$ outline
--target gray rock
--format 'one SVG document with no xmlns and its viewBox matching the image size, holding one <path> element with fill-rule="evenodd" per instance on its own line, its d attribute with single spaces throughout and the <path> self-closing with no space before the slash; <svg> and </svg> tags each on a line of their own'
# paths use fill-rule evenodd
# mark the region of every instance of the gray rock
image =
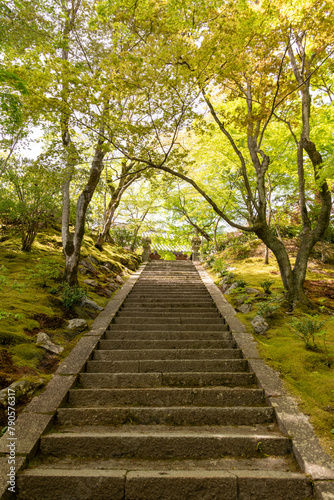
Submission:
<svg viewBox="0 0 334 500">
<path fill-rule="evenodd" d="M 111 263 L 107 261 L 108 262 L 102 262 L 102 263 L 101 267 L 106 269 L 107 270 L 111 272 L 114 272 L 115 270 L 115 266 Z"/>
<path fill-rule="evenodd" d="M 43 348 L 49 352 L 53 354 L 60 355 L 64 350 L 64 348 L 55 344 L 51 341 L 49 336 L 45 333 L 43 332 L 39 332 L 37 336 L 36 345 Z"/>
<path fill-rule="evenodd" d="M 268 323 L 265 320 L 262 316 L 258 315 L 256 316 L 255 316 L 251 323 L 256 333 L 263 335 L 265 334 L 269 327 Z"/>
<path fill-rule="evenodd" d="M 96 287 L 100 286 L 99 285 L 95 280 L 89 279 L 85 279 L 87 280 L 83 280 L 83 283 L 89 286 Z"/>
<path fill-rule="evenodd" d="M 93 264 L 95 265 L 99 265 L 99 261 L 91 255 L 89 255 L 87 259 L 88 260 Z"/>
<path fill-rule="evenodd" d="M 228 295 L 229 294 L 234 290 L 237 288 L 238 288 L 238 284 L 236 282 L 232 284 L 225 293 L 226 294 Z"/>
<path fill-rule="evenodd" d="M 251 311 L 252 307 L 252 304 L 243 304 L 237 309 L 244 314 L 246 314 Z"/>
<path fill-rule="evenodd" d="M 88 324 L 87 324 L 86 320 L 80 318 L 76 318 L 68 321 L 67 329 L 73 332 L 80 332 L 88 328 Z"/>
<path fill-rule="evenodd" d="M 9 388 L 15 391 L 15 395 L 16 399 L 18 399 L 26 395 L 32 395 L 36 390 L 44 385 L 44 379 L 40 379 L 36 382 L 26 381 L 28 380 L 22 380 L 14 382 L 8 387 L 0 391 L 0 403 L 6 408 L 8 405 L 8 390 Z"/>
<path fill-rule="evenodd" d="M 117 281 L 119 283 L 124 284 L 125 281 L 124 281 L 122 277 L 118 275 L 117 277 L 116 275 L 115 281 Z"/>
<path fill-rule="evenodd" d="M 93 265 L 87 260 L 83 260 L 79 262 L 79 265 L 84 267 L 87 268 L 88 271 L 94 275 L 97 273 L 97 272 Z"/>
<path fill-rule="evenodd" d="M 236 299 L 238 300 L 234 301 L 236 302 L 236 304 L 238 307 L 242 305 L 248 297 L 249 296 L 245 295 L 243 296 L 242 296 Z"/>
<path fill-rule="evenodd" d="M 87 298 L 84 298 L 81 303 L 80 306 L 85 309 L 93 310 L 98 311 L 102 311 L 103 309 L 103 307 L 99 306 L 97 303 Z"/>
<path fill-rule="evenodd" d="M 259 293 L 259 290 L 258 290 L 254 288 L 249 287 L 245 287 L 245 292 L 251 294 L 255 293 Z"/>
</svg>

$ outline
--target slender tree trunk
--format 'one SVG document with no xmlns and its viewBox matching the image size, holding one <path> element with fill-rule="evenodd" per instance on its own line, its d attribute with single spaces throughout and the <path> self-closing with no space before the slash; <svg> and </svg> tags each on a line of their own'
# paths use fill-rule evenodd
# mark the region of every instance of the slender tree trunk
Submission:
<svg viewBox="0 0 334 500">
<path fill-rule="evenodd" d="M 67 179 L 62 185 L 62 229 L 62 237 L 63 249 L 64 249 L 70 237 L 69 229 L 70 213 L 70 179 Z"/>
<path fill-rule="evenodd" d="M 218 252 L 219 251 L 217 237 L 217 232 L 220 219 L 220 216 L 219 218 L 218 216 L 217 221 L 214 227 L 214 247 L 216 252 Z"/>
<path fill-rule="evenodd" d="M 95 247 L 102 251 L 103 249 L 102 245 L 105 242 L 110 230 L 115 213 L 120 203 L 122 197 L 126 189 L 141 176 L 138 174 L 132 175 L 128 173 L 132 168 L 134 166 L 134 162 L 127 166 L 123 165 L 122 171 L 122 175 L 117 188 L 113 191 L 112 196 L 107 208 L 102 230 L 98 237 L 96 242 Z"/>
<path fill-rule="evenodd" d="M 139 224 L 135 227 L 133 239 L 130 248 L 132 252 L 133 250 L 134 252 L 137 239 L 137 237 L 139 230 L 143 223 L 146 217 L 149 212 L 151 207 L 149 207 L 144 213 L 140 220 Z"/>
<path fill-rule="evenodd" d="M 321 262 L 326 263 L 327 261 L 327 254 L 325 246 L 324 237 L 321 240 Z"/>
<path fill-rule="evenodd" d="M 102 245 L 106 240 L 107 242 L 107 238 L 111 239 L 110 232 L 109 233 L 115 213 L 119 205 L 120 201 L 121 200 L 113 199 L 113 197 L 109 203 L 106 213 L 106 218 L 104 222 L 103 228 L 98 237 L 95 244 L 95 247 L 102 251 L 103 249 Z"/>
<path fill-rule="evenodd" d="M 267 245 L 265 245 L 264 260 L 264 262 L 267 266 L 269 263 L 269 249 Z"/>
<path fill-rule="evenodd" d="M 76 225 L 73 240 L 69 239 L 64 249 L 65 257 L 65 269 L 64 278 L 70 286 L 78 285 L 77 274 L 80 257 L 80 251 L 85 229 L 85 222 L 86 212 L 96 187 L 100 178 L 103 167 L 103 159 L 106 153 L 103 149 L 103 140 L 99 139 L 96 148 L 90 171 L 90 175 L 85 187 L 79 197 L 77 202 L 76 213 Z"/>
</svg>

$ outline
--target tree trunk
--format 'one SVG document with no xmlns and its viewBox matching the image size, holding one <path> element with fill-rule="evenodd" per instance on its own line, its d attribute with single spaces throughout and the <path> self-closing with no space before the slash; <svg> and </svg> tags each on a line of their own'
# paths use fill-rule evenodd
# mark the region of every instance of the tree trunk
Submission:
<svg viewBox="0 0 334 500">
<path fill-rule="evenodd" d="M 269 263 L 269 249 L 267 245 L 265 245 L 264 260 L 264 262 L 267 266 Z"/>
<path fill-rule="evenodd" d="M 139 230 L 143 223 L 146 217 L 149 212 L 151 207 L 150 207 L 148 208 L 147 208 L 140 220 L 136 227 L 135 226 L 134 235 L 130 248 L 132 252 L 133 250 L 134 252 L 137 239 L 137 237 Z"/>
<path fill-rule="evenodd" d="M 110 239 L 112 239 L 109 232 L 111 227 L 115 212 L 119 205 L 120 201 L 120 199 L 118 200 L 113 197 L 109 203 L 107 210 L 107 214 L 106 219 L 104 223 L 103 228 L 96 241 L 95 246 L 97 248 L 101 251 L 103 250 L 103 243 L 107 240 L 108 236 Z"/>
<path fill-rule="evenodd" d="M 327 254 L 325 246 L 324 237 L 321 240 L 321 261 L 322 263 L 326 263 L 327 261 Z"/>
<path fill-rule="evenodd" d="M 110 230 L 115 213 L 120 203 L 122 197 L 126 189 L 134 182 L 139 178 L 141 174 L 133 174 L 129 173 L 135 164 L 135 162 L 131 162 L 128 166 L 125 163 L 122 168 L 121 177 L 118 185 L 116 189 L 112 191 L 112 196 L 107 208 L 104 218 L 103 228 L 96 241 L 95 247 L 102 251 L 103 249 L 102 245 L 105 242 Z"/>
<path fill-rule="evenodd" d="M 214 227 L 214 247 L 216 252 L 218 252 L 219 251 L 217 237 L 217 232 L 220 219 L 220 216 L 219 218 L 218 216 L 217 221 Z"/>
<path fill-rule="evenodd" d="M 65 267 L 64 280 L 71 286 L 78 285 L 77 274 L 80 257 L 80 251 L 85 229 L 85 222 L 86 212 L 96 187 L 100 178 L 103 167 L 103 159 L 106 153 L 103 149 L 103 140 L 99 139 L 96 147 L 88 181 L 77 201 L 76 214 L 76 225 L 73 240 L 69 239 L 64 249 L 65 257 Z"/>
<path fill-rule="evenodd" d="M 61 188 L 62 190 L 62 224 L 61 228 L 62 234 L 63 254 L 64 253 L 64 249 L 67 243 L 70 238 L 69 228 L 70 212 L 70 178 L 63 183 Z"/>
<path fill-rule="evenodd" d="M 36 237 L 37 232 L 36 228 L 32 227 L 28 227 L 27 230 L 22 229 L 21 233 L 21 237 L 22 247 L 21 246 L 22 251 L 30 252 L 34 241 Z"/>
</svg>

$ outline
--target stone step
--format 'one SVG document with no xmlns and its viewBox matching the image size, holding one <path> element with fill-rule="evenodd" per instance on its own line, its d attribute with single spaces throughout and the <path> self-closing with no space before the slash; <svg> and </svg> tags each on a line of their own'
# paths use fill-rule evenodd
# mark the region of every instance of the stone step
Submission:
<svg viewBox="0 0 334 500">
<path fill-rule="evenodd" d="M 183 427 L 179 429 L 166 426 L 119 426 L 115 427 L 107 426 L 77 426 L 71 427 L 61 427 L 58 432 L 42 436 L 40 444 L 40 451 L 42 456 L 100 457 L 111 458 L 132 457 L 157 459 L 212 458 L 219 458 L 223 456 L 233 456 L 254 457 L 262 455 L 272 455 L 276 456 L 288 454 L 292 451 L 289 439 L 275 432 L 269 432 L 264 426 L 240 427 L 209 427 L 201 426 Z"/>
<path fill-rule="evenodd" d="M 204 317 L 209 320 L 214 319 L 219 319 L 224 322 L 224 319 L 220 315 L 218 311 L 213 310 L 209 312 L 205 311 L 191 312 L 185 312 L 181 309 L 178 311 L 167 311 L 164 309 L 160 311 L 156 311 L 155 307 L 153 310 L 143 311 L 142 309 L 138 309 L 134 310 L 126 307 L 120 311 L 116 317 L 119 318 L 125 316 L 128 318 L 139 318 L 139 319 L 148 317 L 154 319 L 163 319 L 168 320 L 173 318 L 196 319 L 201 319 Z"/>
<path fill-rule="evenodd" d="M 103 350 L 99 349 L 94 351 L 93 360 L 97 361 L 128 360 L 180 360 L 192 359 L 196 360 L 205 359 L 240 359 L 242 356 L 242 351 L 239 349 L 149 349 L 132 351 L 134 350 Z"/>
<path fill-rule="evenodd" d="M 18 485 L 19 491 L 18 500 L 61 500 L 139 500 L 265 500 L 269 499 L 282 500 L 304 500 L 312 497 L 312 490 L 310 482 L 304 475 L 292 472 L 263 470 L 228 470 L 224 469 L 220 471 L 188 469 L 162 472 L 148 469 L 132 471 L 126 468 L 122 469 L 103 469 L 83 468 L 76 470 L 65 467 L 61 469 L 46 469 L 41 467 L 37 469 L 30 469 L 19 477 Z"/>
<path fill-rule="evenodd" d="M 241 372 L 224 372 L 226 373 L 216 372 L 207 373 L 199 372 L 171 372 L 169 373 L 82 373 L 79 377 L 79 384 L 84 388 L 145 388 L 166 386 L 169 387 L 189 387 L 196 388 L 212 386 L 247 387 L 255 384 L 255 378 L 253 373 Z"/>
<path fill-rule="evenodd" d="M 135 285 L 130 293 L 143 293 L 158 292 L 160 291 L 164 293 L 171 293 L 175 292 L 190 293 L 199 292 L 208 293 L 207 288 L 201 283 L 196 284 L 194 283 L 190 285 L 181 285 L 183 284 L 175 285 L 166 285 L 161 284 L 151 285 L 146 285 L 143 283 Z"/>
<path fill-rule="evenodd" d="M 99 343 L 98 347 L 102 350 L 119 350 L 156 349 L 231 349 L 236 347 L 235 341 L 229 340 L 110 340 L 102 339 Z"/>
<path fill-rule="evenodd" d="M 215 331 L 203 331 L 181 330 L 177 332 L 167 330 L 155 330 L 145 329 L 141 330 L 113 328 L 107 330 L 105 334 L 105 339 L 120 340 L 147 340 L 145 341 L 154 340 L 227 340 L 231 340 L 232 338 L 231 333 L 220 328 Z"/>
<path fill-rule="evenodd" d="M 196 317 L 203 314 L 208 315 L 215 314 L 221 315 L 215 307 L 195 307 L 195 308 L 179 306 L 178 305 L 166 306 L 152 307 L 146 304 L 141 304 L 127 305 L 126 302 L 120 310 L 120 314 L 126 312 L 130 314 L 134 313 L 149 314 L 169 314 L 182 315 Z"/>
<path fill-rule="evenodd" d="M 178 405 L 213 406 L 221 407 L 232 406 L 258 406 L 265 403 L 263 390 L 259 389 L 247 389 L 237 388 L 233 389 L 224 387 L 210 387 L 191 389 L 193 388 L 163 388 L 114 389 L 84 389 L 78 388 L 70 390 L 67 404 L 71 407 L 100 406 L 123 406 L 127 405 L 142 406 L 174 406 Z"/>
<path fill-rule="evenodd" d="M 182 295 L 173 297 L 171 296 L 154 296 L 145 298 L 142 302 L 149 304 L 156 303 L 160 305 L 166 303 L 177 303 L 189 305 L 193 306 L 194 304 L 198 304 L 205 305 L 213 303 L 212 299 L 209 295 L 205 296 L 201 295 L 197 297 L 182 297 Z M 129 304 L 138 302 L 137 298 L 129 296 L 126 301 L 126 304 Z"/>
<path fill-rule="evenodd" d="M 148 314 L 144 317 L 140 317 L 136 315 L 128 317 L 125 312 L 121 315 L 117 316 L 113 322 L 110 326 L 117 325 L 146 325 L 164 325 L 168 324 L 168 326 L 174 325 L 177 327 L 181 325 L 191 326 L 196 325 L 203 327 L 213 327 L 220 326 L 225 324 L 223 320 L 218 316 L 212 318 L 208 317 L 203 317 L 195 318 L 191 317 L 187 318 L 184 317 L 180 318 L 170 317 L 167 319 L 159 316 L 155 317 Z"/>
<path fill-rule="evenodd" d="M 151 298 L 158 297 L 164 299 L 168 297 L 177 298 L 182 298 L 201 297 L 206 298 L 211 296 L 207 290 L 194 290 L 184 291 L 179 289 L 174 291 L 168 290 L 170 291 L 156 289 L 156 290 L 136 290 L 134 289 L 129 293 L 128 298 L 132 298 L 136 297 L 137 299 L 146 298 Z"/>
<path fill-rule="evenodd" d="M 240 359 L 223 360 L 217 359 L 205 359 L 201 360 L 145 360 L 123 361 L 96 361 L 92 360 L 87 362 L 87 373 L 139 373 L 160 372 L 164 373 L 175 372 L 237 372 L 247 371 L 248 367 L 248 360 Z"/>
<path fill-rule="evenodd" d="M 203 425 L 230 426 L 240 426 L 271 423 L 274 417 L 274 409 L 267 407 L 233 407 L 229 408 L 215 407 L 184 407 L 180 406 L 174 407 L 118 407 L 96 406 L 92 408 L 59 408 L 57 414 L 57 423 L 64 426 L 77 425 L 117 425 L 132 424 L 140 425 L 199 426 Z"/>
<path fill-rule="evenodd" d="M 203 324 L 199 324 L 195 321 L 182 324 L 169 324 L 168 322 L 160 321 L 162 322 L 139 323 L 134 320 L 130 323 L 118 322 L 116 319 L 116 322 L 110 324 L 107 330 L 108 331 L 112 330 L 114 332 L 128 330 L 130 338 L 131 336 L 131 332 L 152 331 L 160 331 L 173 333 L 177 334 L 178 332 L 191 331 L 192 333 L 201 332 L 205 335 L 206 333 L 211 331 L 221 332 L 228 331 L 228 326 L 221 321 L 217 322 Z"/>
<path fill-rule="evenodd" d="M 186 309 L 195 310 L 197 309 L 210 310 L 211 307 L 217 310 L 216 304 L 212 301 L 189 302 L 177 301 L 169 301 L 166 297 L 166 301 L 154 302 L 153 301 L 147 302 L 139 302 L 134 300 L 126 299 L 125 306 L 130 309 L 133 308 L 137 309 L 138 308 L 151 309 L 155 308 L 164 309 Z"/>
</svg>

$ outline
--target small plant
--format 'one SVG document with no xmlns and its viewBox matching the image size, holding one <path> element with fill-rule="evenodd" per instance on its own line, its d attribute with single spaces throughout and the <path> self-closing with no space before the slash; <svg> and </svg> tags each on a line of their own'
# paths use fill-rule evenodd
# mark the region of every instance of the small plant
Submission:
<svg viewBox="0 0 334 500">
<path fill-rule="evenodd" d="M 0 320 L 3 319 L 10 318 L 16 320 L 18 320 L 23 319 L 24 315 L 20 313 L 14 313 L 0 310 Z"/>
<path fill-rule="evenodd" d="M 22 283 L 20 283 L 16 281 L 14 281 L 11 286 L 12 286 L 12 289 L 16 290 L 20 293 L 21 293 L 24 291 L 22 290 L 26 288 L 26 285 Z"/>
<path fill-rule="evenodd" d="M 326 331 L 321 329 L 325 325 L 325 321 L 320 321 L 317 316 L 305 315 L 305 317 L 300 319 L 294 318 L 292 319 L 291 324 L 293 329 L 296 333 L 305 343 L 306 348 L 309 349 L 314 350 L 318 348 L 316 341 L 317 337 L 323 337 L 325 346 L 326 344 Z"/>
<path fill-rule="evenodd" d="M 241 279 L 239 279 L 234 282 L 236 283 L 238 288 L 240 288 L 244 289 L 247 285 L 248 284 L 245 280 Z"/>
<path fill-rule="evenodd" d="M 60 298 L 63 304 L 67 309 L 71 309 L 76 305 L 80 303 L 86 296 L 86 295 L 85 291 L 81 288 L 77 286 L 70 287 L 66 282 L 63 287 L 63 290 L 61 295 Z"/>
<path fill-rule="evenodd" d="M 4 274 L 0 274 L 0 290 L 6 285 L 8 284 L 8 279 Z M 7 270 L 5 266 L 3 265 L 0 266 L 0 271 L 1 273 L 5 273 Z"/>
<path fill-rule="evenodd" d="M 270 280 L 268 279 L 260 283 L 260 285 L 263 289 L 265 294 L 270 295 L 272 293 L 270 289 L 270 287 L 274 284 L 274 280 Z"/>
<path fill-rule="evenodd" d="M 213 265 L 215 261 L 215 258 L 212 254 L 206 261 L 206 263 L 210 266 L 212 266 Z"/>
<path fill-rule="evenodd" d="M 216 260 L 212 266 L 213 271 L 220 277 L 226 276 L 228 273 L 227 266 L 225 262 L 220 258 Z"/>
<path fill-rule="evenodd" d="M 59 269 L 56 262 L 52 258 L 47 260 L 43 260 L 43 262 L 37 264 L 34 269 L 30 271 L 31 276 L 37 280 L 41 285 L 42 287 L 46 287 L 46 281 L 49 279 L 57 279 L 60 274 Z"/>
<path fill-rule="evenodd" d="M 279 308 L 279 304 L 278 304 L 273 301 L 269 301 L 271 302 L 260 302 L 258 305 L 258 314 L 265 318 L 269 318 L 275 316 Z"/>
</svg>

